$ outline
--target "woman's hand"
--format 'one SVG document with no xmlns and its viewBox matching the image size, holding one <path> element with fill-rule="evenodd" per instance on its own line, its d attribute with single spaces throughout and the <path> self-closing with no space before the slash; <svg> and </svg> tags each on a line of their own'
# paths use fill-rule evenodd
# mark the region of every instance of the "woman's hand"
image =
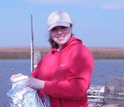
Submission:
<svg viewBox="0 0 124 107">
<path fill-rule="evenodd" d="M 27 81 L 26 79 L 26 84 L 27 86 L 32 88 L 35 89 L 43 89 L 44 87 L 44 85 L 45 81 L 37 79 L 38 78 L 28 77 Z"/>
<path fill-rule="evenodd" d="M 17 74 L 15 74 L 10 77 L 10 81 L 13 82 L 14 79 L 21 76 L 25 76 L 23 74 L 19 73 Z"/>
</svg>

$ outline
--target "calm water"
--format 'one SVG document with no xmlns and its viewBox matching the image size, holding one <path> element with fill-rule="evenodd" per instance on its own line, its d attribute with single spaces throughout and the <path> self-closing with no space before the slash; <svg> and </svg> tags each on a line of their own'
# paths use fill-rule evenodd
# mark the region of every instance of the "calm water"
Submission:
<svg viewBox="0 0 124 107">
<path fill-rule="evenodd" d="M 30 60 L 0 60 L 0 86 L 1 84 L 0 89 L 0 98 L 1 96 L 0 103 L 0 107 L 6 107 L 7 99 L 6 95 L 7 91 L 11 88 L 11 84 L 10 79 L 9 81 L 11 75 L 17 73 L 22 73 L 26 75 L 30 75 Z M 107 76 L 111 75 L 118 76 L 124 76 L 124 61 L 122 60 L 95 60 L 94 63 L 94 69 L 92 75 L 91 81 L 91 85 L 104 85 L 105 80 Z M 14 68 L 14 71 L 11 70 Z"/>
</svg>

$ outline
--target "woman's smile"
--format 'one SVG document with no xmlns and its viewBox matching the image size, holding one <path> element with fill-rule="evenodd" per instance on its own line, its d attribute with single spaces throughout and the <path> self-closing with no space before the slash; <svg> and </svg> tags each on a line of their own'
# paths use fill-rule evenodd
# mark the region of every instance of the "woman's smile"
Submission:
<svg viewBox="0 0 124 107">
<path fill-rule="evenodd" d="M 66 35 L 57 35 L 56 38 L 60 41 L 64 40 L 65 36 Z"/>
</svg>

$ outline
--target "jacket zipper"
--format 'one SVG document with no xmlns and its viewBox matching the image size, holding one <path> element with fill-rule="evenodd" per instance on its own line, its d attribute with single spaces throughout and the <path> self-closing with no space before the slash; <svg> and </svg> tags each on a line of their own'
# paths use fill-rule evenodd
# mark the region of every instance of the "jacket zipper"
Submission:
<svg viewBox="0 0 124 107">
<path fill-rule="evenodd" d="M 58 59 L 59 59 L 58 63 L 58 67 L 60 67 L 61 62 L 60 64 L 61 60 L 61 52 L 58 52 Z"/>
<path fill-rule="evenodd" d="M 60 98 L 59 99 L 61 106 L 62 107 L 63 107 L 62 104 L 62 102 Z"/>
</svg>

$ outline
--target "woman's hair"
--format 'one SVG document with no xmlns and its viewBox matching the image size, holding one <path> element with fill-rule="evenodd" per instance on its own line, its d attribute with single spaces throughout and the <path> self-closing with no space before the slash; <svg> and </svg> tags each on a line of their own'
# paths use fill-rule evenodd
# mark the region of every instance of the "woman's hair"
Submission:
<svg viewBox="0 0 124 107">
<path fill-rule="evenodd" d="M 52 38 L 51 39 L 50 35 L 48 40 L 51 46 L 55 48 L 58 48 L 58 44 L 54 42 Z"/>
</svg>

